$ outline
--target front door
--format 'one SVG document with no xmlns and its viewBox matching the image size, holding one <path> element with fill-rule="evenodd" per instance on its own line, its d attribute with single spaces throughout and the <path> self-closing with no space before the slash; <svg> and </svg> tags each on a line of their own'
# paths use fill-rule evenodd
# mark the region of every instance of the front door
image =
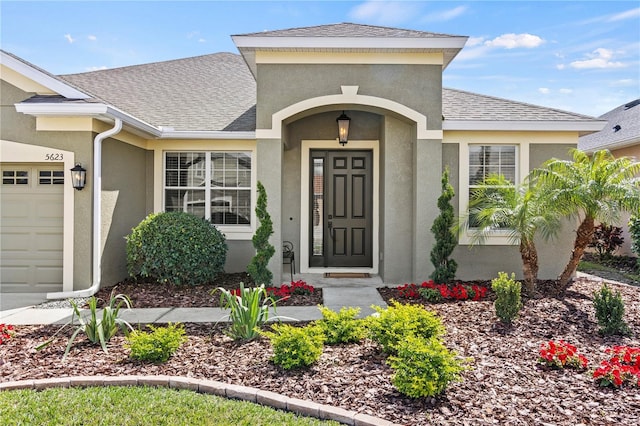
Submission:
<svg viewBox="0 0 640 426">
<path fill-rule="evenodd" d="M 328 151 L 312 150 L 311 155 L 311 172 L 310 241 L 310 267 L 372 267 L 372 226 L 373 200 L 372 151 L 354 151 L 348 150 Z"/>
</svg>

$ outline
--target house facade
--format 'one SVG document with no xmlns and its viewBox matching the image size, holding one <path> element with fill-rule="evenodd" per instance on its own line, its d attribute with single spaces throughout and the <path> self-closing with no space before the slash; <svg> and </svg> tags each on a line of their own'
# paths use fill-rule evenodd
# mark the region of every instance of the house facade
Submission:
<svg viewBox="0 0 640 426">
<path fill-rule="evenodd" d="M 607 149 L 616 157 L 630 157 L 640 161 L 640 99 L 636 99 L 619 106 L 597 118 L 607 122 L 605 126 L 601 131 L 580 137 L 578 145 L 579 149 L 588 152 L 592 152 L 603 149 Z M 635 255 L 631 249 L 631 240 L 628 223 L 631 215 L 626 212 L 621 215 L 620 221 L 614 225 L 622 227 L 624 242 L 618 253 L 629 256 Z"/>
<path fill-rule="evenodd" d="M 294 243 L 297 270 L 303 273 L 362 272 L 379 275 L 385 283 L 422 282 L 434 270 L 428 257 L 435 240 L 429 230 L 436 216 L 442 170 L 449 167 L 457 214 L 466 210 L 470 190 L 488 173 L 501 172 L 517 184 L 532 168 L 553 157 L 566 158 L 581 136 L 600 130 L 605 123 L 591 117 L 442 87 L 442 72 L 466 44 L 466 37 L 347 23 L 232 36 L 241 55 L 225 53 L 57 77 L 7 52 L 2 52 L 2 125 L 0 132 L 2 174 L 2 291 L 46 291 L 53 297 L 91 293 L 100 285 L 111 285 L 126 276 L 125 236 L 150 212 L 182 210 L 210 219 L 226 236 L 229 247 L 225 269 L 229 272 L 244 271 L 254 253 L 251 238 L 258 224 L 254 212 L 257 180 L 265 186 L 274 229 L 270 242 L 279 248 L 285 240 Z M 466 234 L 452 256 L 457 260 L 459 279 L 489 279 L 501 271 L 522 271 L 518 250 L 505 234 L 495 233 L 482 246 L 472 247 Z M 556 278 L 570 250 L 571 238 L 561 238 L 540 250 L 540 278 Z M 79 163 L 87 170 L 87 186 L 79 192 L 70 186 L 70 168 Z M 336 119 L 344 114 L 350 118 L 347 143 L 339 143 Z M 269 265 L 275 277 L 282 276 L 282 255 L 278 250 Z"/>
</svg>

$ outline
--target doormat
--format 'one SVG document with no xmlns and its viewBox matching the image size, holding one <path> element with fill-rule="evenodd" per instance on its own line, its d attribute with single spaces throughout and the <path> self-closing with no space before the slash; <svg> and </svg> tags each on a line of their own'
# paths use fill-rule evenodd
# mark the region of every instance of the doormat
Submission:
<svg viewBox="0 0 640 426">
<path fill-rule="evenodd" d="M 370 274 L 368 273 L 325 273 L 324 276 L 326 278 L 370 278 Z"/>
</svg>

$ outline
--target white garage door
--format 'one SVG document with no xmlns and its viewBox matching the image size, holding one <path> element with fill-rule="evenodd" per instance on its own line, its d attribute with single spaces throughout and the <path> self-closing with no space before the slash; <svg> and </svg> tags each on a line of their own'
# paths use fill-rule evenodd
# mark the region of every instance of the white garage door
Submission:
<svg viewBox="0 0 640 426">
<path fill-rule="evenodd" d="M 64 173 L 62 165 L 46 164 L 0 163 L 2 179 L 0 190 L 0 279 L 2 292 L 49 292 L 62 290 L 63 264 L 63 204 Z"/>
</svg>

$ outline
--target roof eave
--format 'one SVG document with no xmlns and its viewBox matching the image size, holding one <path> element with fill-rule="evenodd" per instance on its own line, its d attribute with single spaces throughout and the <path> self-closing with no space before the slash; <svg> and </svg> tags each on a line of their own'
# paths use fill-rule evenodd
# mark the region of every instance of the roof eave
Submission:
<svg viewBox="0 0 640 426">
<path fill-rule="evenodd" d="M 136 118 L 114 107 L 101 103 L 85 103 L 81 104 L 59 103 L 18 103 L 14 105 L 18 112 L 37 117 L 89 117 L 108 122 L 113 122 L 114 117 L 122 120 L 132 132 L 140 136 L 155 139 L 217 139 L 236 140 L 255 139 L 255 131 L 210 131 L 206 130 L 188 131 L 178 131 L 168 128 L 157 127 Z"/>
<path fill-rule="evenodd" d="M 587 148 L 583 148 L 585 152 L 590 153 L 594 152 L 598 150 L 606 149 L 611 151 L 625 148 L 636 145 L 640 145 L 640 136 L 636 136 L 613 142 L 601 144 L 595 146 L 591 146 Z M 581 145 L 579 141 L 579 146 Z"/>
<path fill-rule="evenodd" d="M 4 51 L 0 51 L 0 63 L 29 79 L 30 79 L 54 92 L 59 94 L 67 98 L 80 99 L 89 99 L 89 95 L 67 84 L 59 79 L 40 70 L 26 62 L 20 60 Z"/>
<path fill-rule="evenodd" d="M 570 131 L 579 132 L 580 136 L 600 131 L 606 126 L 607 122 L 598 120 L 586 121 L 501 121 L 479 120 L 445 120 L 442 124 L 443 131 Z"/>
</svg>

